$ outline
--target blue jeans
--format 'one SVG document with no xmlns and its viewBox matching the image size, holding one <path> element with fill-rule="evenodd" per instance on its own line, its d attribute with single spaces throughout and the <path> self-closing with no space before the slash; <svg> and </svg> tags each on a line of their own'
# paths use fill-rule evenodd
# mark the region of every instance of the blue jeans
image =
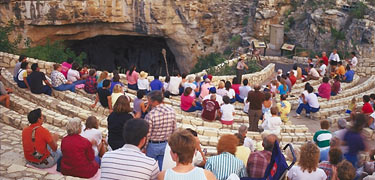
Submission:
<svg viewBox="0 0 375 180">
<path fill-rule="evenodd" d="M 86 80 L 78 80 L 74 82 L 71 84 L 77 85 L 81 84 L 85 84 Z"/>
<path fill-rule="evenodd" d="M 331 96 L 336 96 L 338 94 L 332 91 L 331 92 Z"/>
<path fill-rule="evenodd" d="M 319 111 L 320 107 L 318 108 L 314 108 L 310 107 L 308 103 L 307 104 L 301 103 L 298 107 L 296 111 L 297 114 L 301 114 L 302 110 L 304 109 L 306 110 L 306 114 L 310 114 L 310 112 L 313 112 L 314 113 Z"/>
<path fill-rule="evenodd" d="M 134 90 L 138 90 L 138 88 L 137 84 L 128 84 L 128 88 Z"/>
<path fill-rule="evenodd" d="M 47 145 L 47 148 L 50 153 L 50 156 L 46 159 L 47 163 L 48 164 L 43 163 L 41 164 L 37 164 L 30 162 L 29 163 L 26 159 L 26 163 L 31 165 L 37 168 L 43 169 L 52 167 L 53 166 L 57 163 L 59 168 L 60 164 L 58 163 L 62 156 L 62 152 L 59 149 L 55 152 L 51 149 L 49 145 Z"/>
<path fill-rule="evenodd" d="M 159 143 L 152 143 L 150 142 L 147 147 L 147 151 L 146 155 L 158 161 L 159 169 L 161 172 L 161 167 L 162 169 L 164 155 L 167 142 Z"/>
<path fill-rule="evenodd" d="M 196 104 L 196 106 L 192 106 L 185 112 L 193 112 L 198 110 L 202 110 L 202 106 L 200 102 L 195 102 Z"/>
<path fill-rule="evenodd" d="M 236 98 L 232 98 L 231 100 L 230 98 L 230 103 L 232 104 L 236 102 Z"/>
<path fill-rule="evenodd" d="M 71 90 L 69 91 L 75 92 L 75 84 L 63 84 L 57 87 L 54 87 L 55 90 L 60 91 Z"/>
<path fill-rule="evenodd" d="M 52 92 L 52 91 L 51 87 L 50 87 L 46 85 L 44 85 L 42 89 L 42 93 L 46 94 L 50 96 L 51 96 Z"/>
<path fill-rule="evenodd" d="M 244 103 L 244 99 L 243 99 L 237 94 L 236 93 L 235 97 L 238 102 Z"/>
</svg>

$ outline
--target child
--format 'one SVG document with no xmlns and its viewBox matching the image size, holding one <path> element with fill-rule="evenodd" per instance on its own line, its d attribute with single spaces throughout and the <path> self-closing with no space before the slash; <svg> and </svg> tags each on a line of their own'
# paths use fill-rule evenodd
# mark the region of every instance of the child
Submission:
<svg viewBox="0 0 375 180">
<path fill-rule="evenodd" d="M 149 105 L 145 103 L 145 101 L 143 99 L 144 95 L 144 91 L 142 91 L 138 90 L 137 93 L 137 98 L 134 99 L 134 106 L 133 111 L 134 109 L 135 118 L 144 118 L 146 114 L 147 110 L 149 107 Z"/>
<path fill-rule="evenodd" d="M 350 114 L 353 112 L 355 112 L 356 108 L 356 99 L 357 98 L 353 97 L 350 104 L 349 103 L 348 108 L 345 113 Z"/>
<path fill-rule="evenodd" d="M 286 124 L 288 123 L 289 119 L 289 117 L 288 116 L 291 110 L 291 104 L 286 100 L 287 96 L 285 95 L 281 95 L 280 98 L 280 103 L 277 103 L 277 106 L 280 113 L 280 117 L 283 123 Z"/>
<path fill-rule="evenodd" d="M 96 70 L 94 69 L 90 69 L 89 74 L 89 75 L 86 80 L 85 83 L 84 89 L 85 91 L 86 92 L 90 94 L 95 94 L 97 91 L 97 87 L 96 74 Z"/>
<path fill-rule="evenodd" d="M 281 127 L 282 123 L 281 118 L 277 115 L 278 113 L 279 112 L 277 107 L 272 107 L 270 111 L 271 111 L 271 116 L 266 116 L 266 117 L 261 126 L 264 130 L 270 133 L 275 134 L 280 134 Z"/>
<path fill-rule="evenodd" d="M 105 108 L 109 108 L 110 112 L 112 112 L 112 103 L 111 94 L 110 89 L 109 91 L 111 85 L 111 81 L 106 79 L 103 82 L 103 87 L 98 89 L 97 92 L 95 102 L 91 107 L 94 108 L 99 100 L 100 102 L 100 104 Z"/>
<path fill-rule="evenodd" d="M 93 147 L 95 157 L 95 161 L 99 164 L 100 164 L 100 157 L 102 157 L 106 151 L 106 145 L 105 141 L 102 137 L 102 133 L 99 129 L 98 131 L 99 123 L 98 119 L 94 116 L 90 116 L 86 121 L 85 126 L 85 128 L 80 135 L 85 138 L 89 140 L 92 144 L 92 149 Z"/>
<path fill-rule="evenodd" d="M 221 123 L 227 125 L 232 125 L 233 123 L 235 113 L 235 109 L 233 105 L 230 104 L 230 98 L 228 96 L 224 96 L 223 99 L 224 103 L 221 107 L 220 109 L 221 115 Z"/>
</svg>

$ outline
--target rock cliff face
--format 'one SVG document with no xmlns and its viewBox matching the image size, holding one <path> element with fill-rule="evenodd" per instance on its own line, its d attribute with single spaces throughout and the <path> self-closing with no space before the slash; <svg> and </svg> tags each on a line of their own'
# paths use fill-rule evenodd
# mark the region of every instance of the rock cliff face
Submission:
<svg viewBox="0 0 375 180">
<path fill-rule="evenodd" d="M 279 0 L 258 0 L 254 1 L 242 0 L 231 0 L 227 1 L 215 0 L 84 0 L 37 0 L 0 0 L 1 23 L 5 23 L 12 19 L 18 27 L 19 33 L 33 41 L 34 45 L 46 42 L 47 38 L 51 40 L 80 40 L 101 35 L 120 35 L 143 36 L 164 37 L 170 49 L 173 53 L 179 68 L 183 72 L 187 72 L 192 68 L 199 56 L 213 52 L 222 51 L 228 43 L 230 38 L 234 34 L 240 34 L 244 37 L 265 35 L 269 32 L 267 24 L 280 22 L 280 8 L 275 8 Z"/>
<path fill-rule="evenodd" d="M 331 27 L 335 27 L 338 31 L 345 31 L 345 40 L 340 40 L 338 44 L 344 48 L 360 51 L 360 55 L 366 57 L 373 57 L 375 52 L 374 8 L 371 7 L 364 19 L 354 19 L 349 17 L 348 13 L 341 10 L 342 5 L 349 3 L 345 0 L 320 0 L 314 1 L 304 0 L 175 0 L 0 0 L 0 21 L 2 25 L 12 19 L 17 26 L 17 33 L 32 40 L 33 45 L 45 43 L 47 39 L 53 40 L 82 40 L 98 36 L 109 35 L 144 36 L 158 37 L 165 39 L 167 46 L 172 53 L 181 72 L 188 72 L 194 65 L 199 57 L 213 52 L 222 52 L 228 45 L 232 36 L 241 35 L 243 45 L 248 45 L 252 39 L 267 39 L 269 34 L 269 25 L 286 23 L 287 19 L 294 18 L 285 37 L 288 41 L 312 50 L 323 50 L 332 46 Z M 319 7 L 324 6 L 319 2 L 328 2 L 333 6 L 321 8 L 313 8 L 310 2 L 315 2 Z M 295 11 L 288 15 L 290 8 Z"/>
</svg>

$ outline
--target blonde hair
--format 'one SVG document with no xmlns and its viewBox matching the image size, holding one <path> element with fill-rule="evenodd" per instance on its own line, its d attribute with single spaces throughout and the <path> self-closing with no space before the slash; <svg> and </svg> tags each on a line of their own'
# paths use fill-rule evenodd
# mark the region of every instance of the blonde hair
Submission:
<svg viewBox="0 0 375 180">
<path fill-rule="evenodd" d="M 79 134 L 81 131 L 81 120 L 78 118 L 73 118 L 69 120 L 66 126 L 67 134 L 70 135 Z"/>
<path fill-rule="evenodd" d="M 354 96 L 351 101 L 352 104 L 355 104 L 356 102 L 356 98 Z"/>
<path fill-rule="evenodd" d="M 101 72 L 97 82 L 101 82 L 101 81 L 106 79 L 108 76 L 108 72 L 106 71 L 102 71 L 104 72 Z"/>
<path fill-rule="evenodd" d="M 116 84 L 113 89 L 113 92 L 116 93 L 122 93 L 122 86 L 120 84 Z"/>
<path fill-rule="evenodd" d="M 222 81 L 220 81 L 218 85 L 218 89 L 221 89 L 225 87 L 225 83 Z"/>
</svg>

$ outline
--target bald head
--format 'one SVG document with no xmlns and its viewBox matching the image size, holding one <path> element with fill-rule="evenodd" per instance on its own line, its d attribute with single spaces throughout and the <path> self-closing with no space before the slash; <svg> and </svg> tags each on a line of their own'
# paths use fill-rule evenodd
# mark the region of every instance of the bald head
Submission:
<svg viewBox="0 0 375 180">
<path fill-rule="evenodd" d="M 254 86 L 254 90 L 257 91 L 259 91 L 261 87 L 260 86 L 259 84 L 255 84 Z"/>
<path fill-rule="evenodd" d="M 263 144 L 262 144 L 265 150 L 270 151 L 274 150 L 273 149 L 274 144 L 277 139 L 278 139 L 276 135 L 272 134 L 270 134 L 266 136 L 263 139 Z"/>
<path fill-rule="evenodd" d="M 210 100 L 214 100 L 215 102 L 216 98 L 216 94 L 211 94 L 210 99 Z"/>
</svg>

